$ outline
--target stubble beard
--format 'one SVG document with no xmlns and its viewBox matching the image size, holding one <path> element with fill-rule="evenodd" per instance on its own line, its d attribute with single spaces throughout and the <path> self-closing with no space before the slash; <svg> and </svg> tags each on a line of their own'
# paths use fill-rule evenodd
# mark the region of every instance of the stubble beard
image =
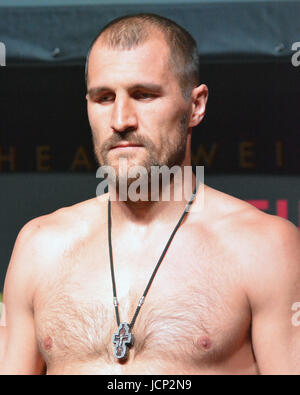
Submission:
<svg viewBox="0 0 300 395">
<path fill-rule="evenodd" d="M 113 136 L 99 147 L 94 131 L 92 132 L 95 156 L 100 166 L 110 166 L 114 169 L 116 187 L 121 184 L 127 184 L 127 189 L 135 181 L 139 179 L 141 183 L 150 185 L 151 181 L 151 167 L 161 168 L 163 166 L 167 166 L 168 170 L 174 166 L 181 166 L 185 158 L 187 141 L 187 130 L 188 112 L 183 113 L 177 128 L 177 132 L 174 138 L 171 142 L 166 135 L 161 137 L 161 146 L 165 147 L 162 151 L 161 159 L 159 158 L 154 143 L 147 137 L 135 133 L 137 132 L 129 130 L 121 133 L 115 132 Z M 142 145 L 146 153 L 146 157 L 141 161 L 136 161 L 133 154 L 123 155 L 118 158 L 117 163 L 113 162 L 109 157 L 110 148 L 123 141 L 127 141 L 131 143 Z M 136 178 L 128 177 L 128 172 L 132 166 L 141 166 L 145 168 L 145 175 L 140 175 Z M 128 167 L 125 169 L 120 168 L 119 161 L 122 157 L 128 161 Z"/>
</svg>

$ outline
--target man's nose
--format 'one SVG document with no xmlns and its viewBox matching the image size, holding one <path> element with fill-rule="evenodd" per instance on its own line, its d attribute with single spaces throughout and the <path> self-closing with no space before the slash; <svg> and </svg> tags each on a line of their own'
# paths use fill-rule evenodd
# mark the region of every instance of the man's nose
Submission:
<svg viewBox="0 0 300 395">
<path fill-rule="evenodd" d="M 114 131 L 119 132 L 124 132 L 130 130 L 135 130 L 137 127 L 137 118 L 136 113 L 134 107 L 130 101 L 130 98 L 121 97 L 123 98 L 116 98 L 113 105 L 113 109 L 111 119 L 111 126 Z"/>
</svg>

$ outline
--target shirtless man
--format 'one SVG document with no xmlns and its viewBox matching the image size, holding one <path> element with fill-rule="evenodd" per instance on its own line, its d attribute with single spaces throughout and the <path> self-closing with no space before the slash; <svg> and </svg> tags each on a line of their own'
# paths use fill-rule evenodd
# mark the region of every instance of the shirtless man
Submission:
<svg viewBox="0 0 300 395">
<path fill-rule="evenodd" d="M 288 221 L 262 212 L 245 202 L 205 186 L 203 209 L 187 215 L 177 232 L 159 268 L 132 330 L 136 341 L 124 363 L 113 355 L 112 337 L 117 329 L 112 293 L 108 239 L 108 194 L 57 211 L 31 221 L 21 230 L 15 245 L 5 282 L 4 297 L 6 308 L 7 339 L 1 372 L 31 374 L 46 371 L 50 374 L 300 374 L 300 328 L 292 324 L 292 305 L 300 299 L 300 239 L 298 229 Z M 129 165 L 176 164 L 182 167 L 190 165 L 191 132 L 204 116 L 208 92 L 204 84 L 199 85 L 197 74 L 198 67 L 193 39 L 172 23 L 158 17 L 142 16 L 122 19 L 109 26 L 93 44 L 88 60 L 87 97 L 88 112 L 98 161 L 116 168 L 120 157 L 128 158 Z M 116 200 L 111 202 L 113 260 L 121 321 L 130 322 L 148 281 L 169 237 L 186 205 L 186 201 L 133 202 Z M 136 147 L 119 147 L 126 142 L 135 143 Z"/>
</svg>

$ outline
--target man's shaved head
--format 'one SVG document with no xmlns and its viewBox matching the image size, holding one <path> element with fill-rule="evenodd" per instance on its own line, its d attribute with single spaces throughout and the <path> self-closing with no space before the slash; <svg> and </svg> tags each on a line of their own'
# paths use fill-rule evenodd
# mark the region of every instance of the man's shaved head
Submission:
<svg viewBox="0 0 300 395">
<path fill-rule="evenodd" d="M 118 18 L 112 21 L 104 27 L 93 41 L 88 52 L 85 69 L 86 85 L 88 82 L 88 72 L 89 56 L 95 43 L 99 42 L 103 45 L 114 49 L 129 50 L 143 44 L 152 38 L 156 34 L 161 32 L 169 48 L 170 56 L 170 68 L 177 77 L 184 97 L 188 99 L 193 88 L 199 85 L 199 65 L 197 45 L 192 36 L 184 29 L 171 20 L 154 14 L 136 14 Z"/>
</svg>

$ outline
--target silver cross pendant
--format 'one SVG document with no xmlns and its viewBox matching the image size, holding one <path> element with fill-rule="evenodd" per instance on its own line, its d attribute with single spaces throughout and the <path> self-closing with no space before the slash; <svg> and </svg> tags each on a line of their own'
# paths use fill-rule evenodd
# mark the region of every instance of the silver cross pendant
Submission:
<svg viewBox="0 0 300 395">
<path fill-rule="evenodd" d="M 114 347 L 114 356 L 121 361 L 123 361 L 127 359 L 128 355 L 128 348 L 132 346 L 133 344 L 133 336 L 131 332 L 130 333 L 130 328 L 128 324 L 125 322 L 121 322 L 118 328 L 118 332 L 113 334 L 112 341 L 115 346 Z"/>
</svg>

